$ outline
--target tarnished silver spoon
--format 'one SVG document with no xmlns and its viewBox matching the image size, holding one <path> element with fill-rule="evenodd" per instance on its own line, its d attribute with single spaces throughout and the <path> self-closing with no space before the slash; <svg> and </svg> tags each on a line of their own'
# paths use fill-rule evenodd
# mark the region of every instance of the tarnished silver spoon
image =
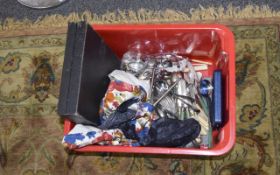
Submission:
<svg viewBox="0 0 280 175">
<path fill-rule="evenodd" d="M 59 5 L 69 0 L 16 0 L 20 3 L 25 6 L 32 8 L 38 9 L 42 9 L 54 7 Z"/>
</svg>

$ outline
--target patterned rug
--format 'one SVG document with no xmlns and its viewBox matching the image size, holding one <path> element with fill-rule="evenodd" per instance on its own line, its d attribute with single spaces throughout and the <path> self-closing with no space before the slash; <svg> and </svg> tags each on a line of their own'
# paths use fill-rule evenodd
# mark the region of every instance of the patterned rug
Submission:
<svg viewBox="0 0 280 175">
<path fill-rule="evenodd" d="M 21 174 L 26 175 L 63 174 L 68 175 L 85 175 L 90 174 L 99 175 L 126 175 L 133 174 L 146 175 L 150 174 L 161 175 L 166 174 L 177 175 L 280 175 L 280 113 L 280 82 L 279 25 L 275 22 L 249 25 L 248 21 L 242 21 L 247 25 L 228 24 L 234 32 L 236 44 L 237 117 L 237 136 L 235 148 L 229 154 L 219 157 L 204 157 L 120 154 L 104 154 L 100 153 L 78 154 L 66 152 L 61 144 L 63 133 L 63 126 L 56 112 L 65 45 L 65 28 L 44 30 L 21 32 L 0 33 L 0 170 L 0 174 L 7 175 Z"/>
</svg>

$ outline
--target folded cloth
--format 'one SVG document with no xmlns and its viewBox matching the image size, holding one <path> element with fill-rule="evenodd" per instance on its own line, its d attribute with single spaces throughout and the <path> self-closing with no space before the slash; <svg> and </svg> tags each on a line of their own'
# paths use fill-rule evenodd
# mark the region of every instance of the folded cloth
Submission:
<svg viewBox="0 0 280 175">
<path fill-rule="evenodd" d="M 71 149 L 78 148 L 92 144 L 107 145 L 115 145 L 138 146 L 161 146 L 174 147 L 183 146 L 195 139 L 199 135 L 201 128 L 199 122 L 192 118 L 183 121 L 175 119 L 165 118 L 158 118 L 154 113 L 152 104 L 138 102 L 138 110 L 134 111 L 129 109 L 125 111 L 123 107 L 121 111 L 116 111 L 113 115 L 112 119 L 108 120 L 108 123 L 104 122 L 103 128 L 115 128 L 113 129 L 102 129 L 91 126 L 87 126 L 78 124 L 66 135 L 64 137 L 62 142 Z"/>
<path fill-rule="evenodd" d="M 111 80 L 111 81 L 108 88 L 106 93 L 101 103 L 100 107 L 100 111 L 101 123 L 105 120 L 114 112 L 115 112 L 118 107 L 124 102 L 134 97 L 140 97 L 142 93 L 141 87 L 128 84 L 124 82 L 115 80 Z"/>
<path fill-rule="evenodd" d="M 135 119 L 135 117 L 136 111 L 128 109 L 127 111 L 123 112 L 117 111 L 111 114 L 99 127 L 101 129 L 113 129 L 120 128 L 121 125 L 134 119 Z"/>
<path fill-rule="evenodd" d="M 71 149 L 80 148 L 89 145 L 93 144 L 106 145 L 131 145 L 133 141 L 129 140 L 126 139 L 123 133 L 120 129 L 116 129 L 102 130 L 98 128 L 91 126 L 89 126 L 78 124 L 74 126 L 74 127 L 68 134 L 63 137 L 62 143 L 67 146 Z"/>
<path fill-rule="evenodd" d="M 111 129 L 120 128 L 126 137 L 126 138 L 130 139 L 134 139 L 138 140 L 147 136 L 149 129 L 150 128 L 152 123 L 157 117 L 154 113 L 154 106 L 149 103 L 145 103 L 141 102 L 135 98 L 131 98 L 120 105 L 114 113 L 113 113 L 105 120 L 103 122 L 99 127 L 99 128 L 104 129 Z M 127 108 L 131 105 L 135 104 L 136 102 L 137 110 L 135 111 Z"/>
<path fill-rule="evenodd" d="M 201 129 L 199 122 L 192 118 L 181 121 L 182 120 L 167 118 L 160 118 L 154 121 L 153 121 L 151 126 L 146 136 L 139 140 L 140 145 L 145 146 L 158 146 L 173 147 L 184 146 L 193 140 L 197 137 L 198 137 Z"/>
<path fill-rule="evenodd" d="M 144 89 L 146 93 L 149 93 L 150 89 L 150 87 L 149 80 L 141 80 L 136 77 L 131 73 L 120 70 L 114 70 L 113 72 L 109 74 L 109 78 L 112 80 L 116 80 L 132 85 L 136 86 L 140 86 Z"/>
<path fill-rule="evenodd" d="M 136 115 L 136 111 L 134 110 L 129 109 L 130 106 L 134 104 L 139 102 L 140 99 L 134 97 L 124 102 L 119 106 L 118 107 L 115 112 L 109 115 L 102 123 L 99 127 L 101 129 L 111 129 L 120 128 L 121 125 L 134 119 L 135 119 Z"/>
<path fill-rule="evenodd" d="M 146 103 L 140 102 L 136 105 L 138 105 L 136 113 L 134 118 L 128 122 L 124 123 L 118 127 L 122 130 L 126 138 L 135 140 L 139 141 L 143 139 L 148 136 L 149 131 L 152 124 L 157 118 L 157 117 L 154 112 L 154 108 L 150 103 Z M 131 146 L 138 146 L 141 144 L 137 145 L 135 144 Z"/>
<path fill-rule="evenodd" d="M 136 97 L 142 100 L 146 98 L 146 94 L 150 91 L 150 88 L 149 81 L 137 79 L 133 74 L 124 71 L 118 70 L 114 70 L 109 76 L 110 80 L 111 80 L 105 95 L 101 103 L 100 110 L 101 122 L 104 120 L 118 108 L 118 106 L 127 100 Z M 133 106 L 130 107 L 133 109 Z"/>
</svg>

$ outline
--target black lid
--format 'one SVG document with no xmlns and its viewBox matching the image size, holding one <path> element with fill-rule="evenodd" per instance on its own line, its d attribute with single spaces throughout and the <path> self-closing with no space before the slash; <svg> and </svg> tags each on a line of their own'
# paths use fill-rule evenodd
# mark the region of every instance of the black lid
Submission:
<svg viewBox="0 0 280 175">
<path fill-rule="evenodd" d="M 120 61 L 94 29 L 89 25 L 84 22 L 78 23 L 69 23 L 68 28 L 64 62 L 61 82 L 59 102 L 58 105 L 58 114 L 68 118 L 76 123 L 95 125 L 100 125 L 99 116 L 99 107 L 102 99 L 106 92 L 109 82 L 108 74 L 114 70 L 120 68 Z"/>
</svg>

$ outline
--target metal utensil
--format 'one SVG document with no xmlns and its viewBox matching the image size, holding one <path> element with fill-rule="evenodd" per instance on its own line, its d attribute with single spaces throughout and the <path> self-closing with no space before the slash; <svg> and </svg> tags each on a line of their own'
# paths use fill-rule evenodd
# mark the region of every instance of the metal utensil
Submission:
<svg viewBox="0 0 280 175">
<path fill-rule="evenodd" d="M 54 7 L 59 5 L 69 0 L 17 0 L 19 3 L 25 6 L 32 8 L 38 9 L 42 9 Z"/>
<path fill-rule="evenodd" d="M 143 62 L 141 61 L 134 61 L 136 62 L 132 62 L 128 63 L 127 67 L 128 71 L 132 72 L 133 73 L 138 75 L 142 73 L 145 69 L 147 65 Z"/>
<path fill-rule="evenodd" d="M 195 101 L 195 99 L 191 97 L 183 95 L 179 95 L 175 93 L 171 94 L 174 95 L 175 99 L 176 97 L 180 97 L 189 101 L 192 103 L 196 102 Z"/>
<path fill-rule="evenodd" d="M 169 86 L 167 82 L 163 80 L 159 80 L 155 82 L 154 91 L 154 96 L 157 97 L 161 96 L 163 93 L 169 89 Z"/>
<path fill-rule="evenodd" d="M 159 106 L 160 104 L 163 108 L 164 109 L 165 109 L 173 113 L 176 113 L 176 105 L 175 100 L 171 97 L 173 96 L 167 95 L 165 98 L 160 101 Z"/>
<path fill-rule="evenodd" d="M 159 104 L 158 106 L 155 110 L 157 115 L 162 118 L 166 116 L 165 115 L 163 109 L 161 109 L 162 107 L 161 108 Z"/>
<path fill-rule="evenodd" d="M 177 112 L 178 118 L 182 120 L 186 118 L 188 113 L 188 106 L 181 100 L 176 96 L 177 100 L 176 99 Z M 176 94 L 180 95 L 185 96 L 189 95 L 188 87 L 186 81 L 183 79 L 181 79 L 178 83 L 178 85 L 175 90 Z"/>
<path fill-rule="evenodd" d="M 176 86 L 181 79 L 179 79 L 173 84 L 172 84 L 168 90 L 154 103 L 153 102 L 153 106 L 156 106 L 162 99 L 166 97 L 171 90 Z"/>
<path fill-rule="evenodd" d="M 149 100 L 152 104 L 153 100 L 153 94 L 154 84 L 155 76 L 156 68 L 154 67 L 152 71 L 152 75 L 150 83 L 150 91 L 148 95 L 148 102 Z"/>
<path fill-rule="evenodd" d="M 159 103 L 156 108 L 155 110 L 158 116 L 161 117 L 166 117 L 175 119 L 178 117 L 173 113 L 175 112 L 173 112 L 168 109 L 167 109 L 160 104 L 162 103 Z"/>
<path fill-rule="evenodd" d="M 145 71 L 141 73 L 138 77 L 138 79 L 143 80 L 149 80 L 150 79 L 152 75 L 152 71 L 150 69 L 146 69 Z"/>
<path fill-rule="evenodd" d="M 200 112 L 200 110 L 194 105 L 190 102 L 184 98 L 178 96 L 177 98 L 185 104 L 190 107 L 196 112 Z"/>
</svg>

